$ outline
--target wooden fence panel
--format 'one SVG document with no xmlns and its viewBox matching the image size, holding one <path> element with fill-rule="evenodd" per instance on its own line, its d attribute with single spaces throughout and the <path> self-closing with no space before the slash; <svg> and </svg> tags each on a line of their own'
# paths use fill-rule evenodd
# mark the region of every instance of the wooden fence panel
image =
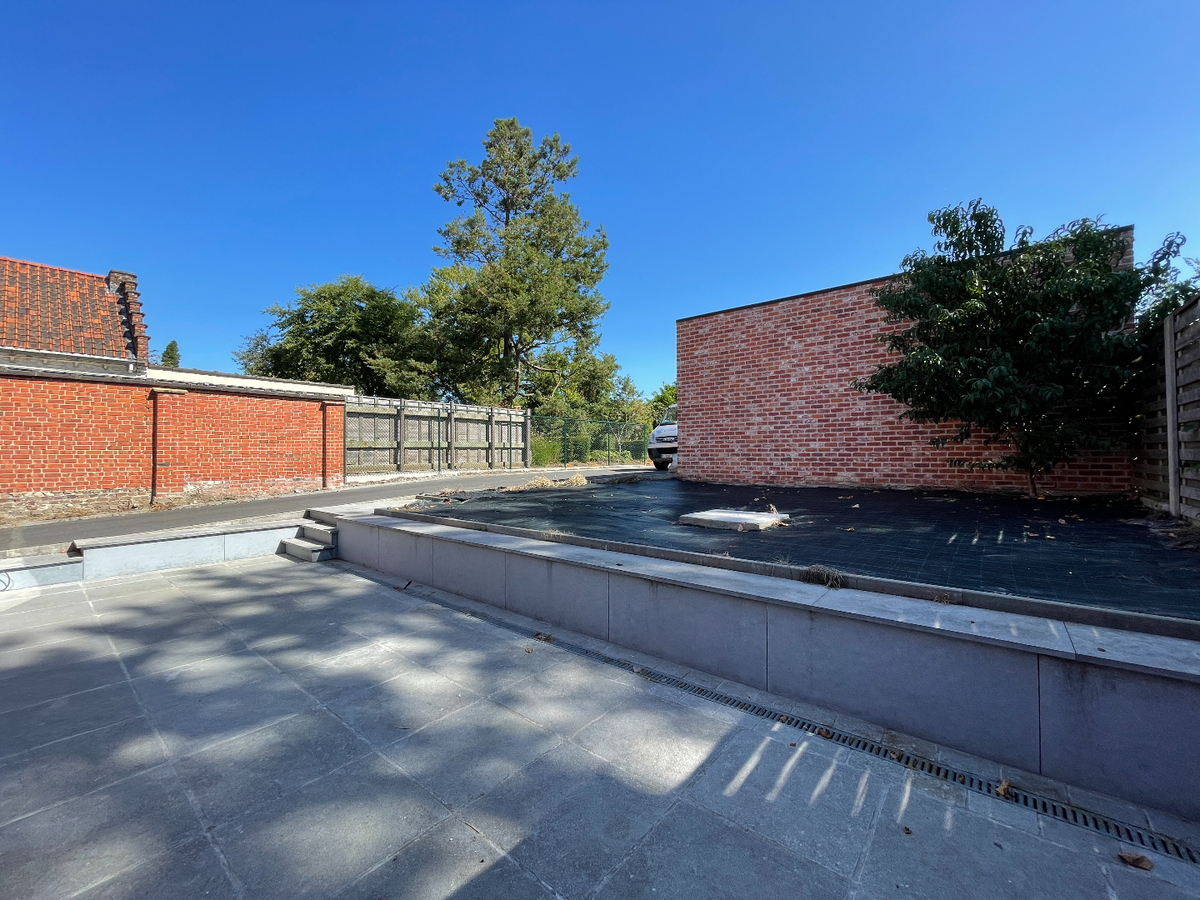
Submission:
<svg viewBox="0 0 1200 900">
<path fill-rule="evenodd" d="M 529 455 L 529 415 L 521 410 L 359 396 L 347 400 L 345 434 L 345 474 L 382 474 L 396 472 L 527 467 Z"/>
</svg>

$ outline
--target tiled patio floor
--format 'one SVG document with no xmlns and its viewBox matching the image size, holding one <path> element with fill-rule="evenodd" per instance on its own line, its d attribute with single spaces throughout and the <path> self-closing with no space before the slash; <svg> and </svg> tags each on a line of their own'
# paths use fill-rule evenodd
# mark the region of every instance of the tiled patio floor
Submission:
<svg viewBox="0 0 1200 900">
<path fill-rule="evenodd" d="M 1156 855 L 1150 873 L 1119 862 L 1119 843 L 795 731 L 752 718 L 504 629 L 463 611 L 483 610 L 497 620 L 525 620 L 415 585 L 403 588 L 343 564 L 307 565 L 271 558 L 0 595 L 0 898 L 586 898 L 1113 898 L 1137 900 L 1200 898 L 1200 867 Z M 1200 828 L 1044 781 L 1037 788 L 1197 844 Z M 755 691 L 564 632 L 563 638 L 759 701 Z M 848 729 L 872 730 L 842 716 L 771 697 L 774 706 Z M 986 775 L 997 766 L 922 743 L 919 750 Z"/>
</svg>

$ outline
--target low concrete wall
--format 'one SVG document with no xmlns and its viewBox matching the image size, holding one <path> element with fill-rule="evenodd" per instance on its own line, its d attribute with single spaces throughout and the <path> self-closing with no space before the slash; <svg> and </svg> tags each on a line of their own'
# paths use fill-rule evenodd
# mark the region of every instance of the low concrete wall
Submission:
<svg viewBox="0 0 1200 900">
<path fill-rule="evenodd" d="M 298 536 L 303 520 L 258 524 L 246 523 L 187 530 L 129 535 L 115 538 L 74 541 L 67 554 L 81 563 L 79 580 L 90 580 L 276 554 L 283 539 Z"/>
<path fill-rule="evenodd" d="M 1143 803 L 1195 820 L 1200 819 L 1200 768 L 1194 764 L 1200 735 L 1200 642 L 848 589 L 838 590 L 777 578 L 383 516 L 338 518 L 340 556 L 358 563 L 771 692 L 853 714 L 887 727 L 1076 785 Z"/>
</svg>

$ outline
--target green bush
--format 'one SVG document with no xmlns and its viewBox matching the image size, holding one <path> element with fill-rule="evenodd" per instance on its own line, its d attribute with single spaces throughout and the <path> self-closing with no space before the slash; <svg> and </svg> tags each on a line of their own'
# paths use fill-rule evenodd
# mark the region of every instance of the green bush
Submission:
<svg viewBox="0 0 1200 900">
<path fill-rule="evenodd" d="M 531 438 L 531 460 L 532 466 L 550 466 L 562 463 L 562 446 L 561 439 L 553 436 L 534 434 Z"/>
</svg>

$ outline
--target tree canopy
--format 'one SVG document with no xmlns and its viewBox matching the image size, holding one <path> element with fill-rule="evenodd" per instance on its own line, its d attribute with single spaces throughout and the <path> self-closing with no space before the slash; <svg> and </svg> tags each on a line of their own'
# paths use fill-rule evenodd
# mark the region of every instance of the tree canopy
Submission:
<svg viewBox="0 0 1200 900">
<path fill-rule="evenodd" d="M 597 288 L 607 268 L 605 258 L 608 242 L 602 227 L 591 230 L 561 186 L 577 175 L 578 159 L 556 133 L 535 144 L 532 131 L 511 118 L 497 119 L 483 141 L 484 158 L 477 166 L 461 159 L 450 163 L 433 189 L 464 212 L 438 230 L 443 244 L 435 249 L 450 265 L 435 270 L 429 282 L 407 295 L 427 310 L 431 335 L 440 349 L 436 376 L 439 389 L 459 399 L 513 406 L 536 394 L 535 376 L 548 375 L 565 380 L 578 349 L 595 344 L 599 323 L 608 306 Z"/>
<path fill-rule="evenodd" d="M 971 467 L 1019 470 L 1027 474 L 1032 494 L 1038 478 L 1087 449 L 1103 449 L 1121 441 L 1119 426 L 1129 421 L 1142 351 L 1140 333 L 1129 326 L 1142 300 L 1169 280 L 1183 238 L 1173 234 L 1145 265 L 1123 268 L 1119 265 L 1127 248 L 1121 232 L 1086 218 L 1071 223 L 1035 242 L 1030 228 L 1020 228 L 1007 249 L 1005 228 L 996 210 L 978 201 L 929 213 L 936 241 L 931 255 L 920 250 L 904 258 L 900 274 L 873 293 L 893 329 L 879 337 L 899 357 L 854 384 L 859 390 L 888 394 L 907 406 L 901 417 L 918 422 L 955 423 L 959 427 L 949 439 L 935 438 L 933 444 L 963 443 L 977 433 L 998 450 L 991 459 L 953 462 Z"/>
<path fill-rule="evenodd" d="M 376 287 L 360 276 L 342 276 L 337 282 L 297 288 L 295 302 L 267 308 L 273 323 L 248 338 L 234 357 L 246 373 L 352 384 L 362 393 L 417 399 L 446 399 L 486 405 L 522 406 L 541 414 L 631 421 L 649 418 L 645 402 L 630 378 L 621 375 L 615 357 L 598 352 L 600 322 L 608 306 L 597 288 L 606 269 L 607 238 L 601 226 L 592 230 L 562 187 L 577 174 L 578 158 L 556 133 L 535 143 L 532 131 L 514 119 L 497 119 L 485 138 L 483 160 L 475 165 L 462 159 L 449 163 L 433 189 L 462 212 L 438 231 L 443 243 L 434 249 L 446 260 L 425 283 L 400 293 Z"/>
<path fill-rule="evenodd" d="M 171 340 L 164 348 L 161 357 L 161 365 L 165 367 L 176 368 L 180 367 L 180 354 L 178 345 L 175 340 Z"/>
<path fill-rule="evenodd" d="M 431 397 L 429 348 L 421 325 L 421 311 L 415 304 L 392 291 L 375 287 L 359 275 L 343 275 L 335 282 L 296 288 L 296 302 L 283 306 L 276 303 L 265 310 L 275 322 L 246 339 L 242 348 L 233 355 L 244 371 L 249 374 L 349 384 L 365 394 L 425 399 Z"/>
</svg>

